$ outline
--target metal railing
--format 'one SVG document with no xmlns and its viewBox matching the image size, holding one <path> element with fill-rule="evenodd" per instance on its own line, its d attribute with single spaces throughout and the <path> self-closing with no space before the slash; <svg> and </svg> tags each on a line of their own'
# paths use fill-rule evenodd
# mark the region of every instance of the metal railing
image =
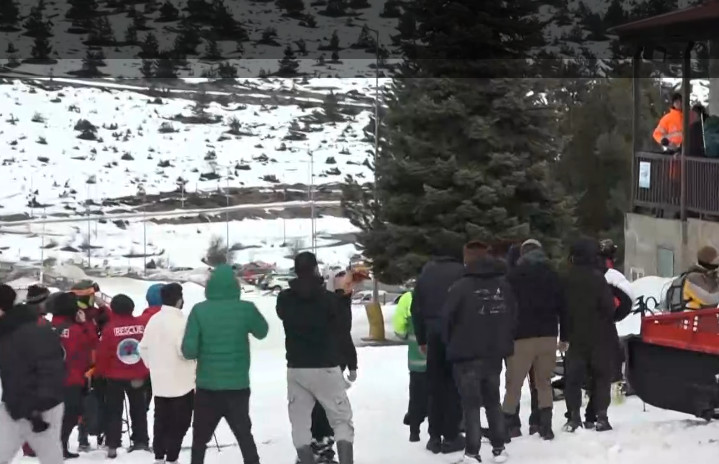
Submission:
<svg viewBox="0 0 719 464">
<path fill-rule="evenodd" d="M 634 174 L 632 198 L 634 206 L 659 209 L 679 212 L 681 207 L 681 160 L 679 155 L 675 155 L 646 152 L 636 152 L 634 158 Z M 687 157 L 686 162 L 687 175 L 686 202 L 686 211 L 698 215 L 719 215 L 719 159 L 711 158 L 701 158 Z"/>
</svg>

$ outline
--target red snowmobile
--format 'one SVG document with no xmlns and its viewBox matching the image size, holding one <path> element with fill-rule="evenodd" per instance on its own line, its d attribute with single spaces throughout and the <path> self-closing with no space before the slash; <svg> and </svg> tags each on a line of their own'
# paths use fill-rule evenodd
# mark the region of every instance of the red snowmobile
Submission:
<svg viewBox="0 0 719 464">
<path fill-rule="evenodd" d="M 641 335 L 628 337 L 626 341 L 627 356 L 626 377 L 632 391 L 646 403 L 659 408 L 686 413 L 708 420 L 719 417 L 719 308 L 667 313 L 658 313 L 648 308 L 648 304 L 640 298 L 639 305 L 642 314 Z"/>
</svg>

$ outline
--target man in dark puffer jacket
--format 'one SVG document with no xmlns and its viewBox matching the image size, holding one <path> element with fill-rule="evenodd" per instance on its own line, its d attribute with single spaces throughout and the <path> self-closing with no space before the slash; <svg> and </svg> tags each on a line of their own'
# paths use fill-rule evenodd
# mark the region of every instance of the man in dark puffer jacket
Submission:
<svg viewBox="0 0 719 464">
<path fill-rule="evenodd" d="M 0 463 L 9 463 L 26 441 L 36 454 L 41 464 L 59 464 L 63 462 L 60 434 L 63 412 L 63 385 L 65 374 L 62 349 L 59 338 L 50 326 L 37 324 L 37 315 L 25 305 L 13 306 L 15 291 L 3 284 L 0 288 L 0 379 L 2 383 L 2 403 L 0 407 L 0 430 L 4 431 L 0 444 Z"/>
</svg>

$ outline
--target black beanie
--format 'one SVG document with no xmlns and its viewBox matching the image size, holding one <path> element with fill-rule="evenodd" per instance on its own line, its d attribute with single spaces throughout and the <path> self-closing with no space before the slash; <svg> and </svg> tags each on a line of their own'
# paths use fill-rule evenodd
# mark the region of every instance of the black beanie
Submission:
<svg viewBox="0 0 719 464">
<path fill-rule="evenodd" d="M 134 303 L 132 299 L 126 295 L 122 294 L 119 294 L 112 298 L 110 305 L 112 312 L 117 314 L 126 315 L 132 315 L 135 307 Z"/>
<path fill-rule="evenodd" d="M 161 289 L 161 294 L 162 304 L 169 306 L 174 306 L 179 300 L 183 298 L 183 289 L 181 285 L 177 283 L 171 283 L 164 285 Z"/>
<path fill-rule="evenodd" d="M 74 318 L 78 310 L 77 297 L 74 293 L 68 292 L 63 292 L 53 298 L 52 307 L 53 315 L 71 317 L 69 318 Z"/>
<path fill-rule="evenodd" d="M 49 295 L 49 290 L 45 287 L 38 285 L 30 285 L 27 291 L 26 302 L 29 304 L 39 304 L 45 301 Z"/>
<path fill-rule="evenodd" d="M 9 311 L 14 306 L 15 300 L 17 295 L 14 289 L 8 285 L 2 284 L 0 287 L 0 309 L 4 311 Z"/>
</svg>

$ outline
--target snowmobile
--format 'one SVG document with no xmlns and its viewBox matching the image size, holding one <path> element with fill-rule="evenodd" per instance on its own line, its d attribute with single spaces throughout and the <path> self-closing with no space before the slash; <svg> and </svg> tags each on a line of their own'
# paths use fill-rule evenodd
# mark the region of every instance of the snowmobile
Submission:
<svg viewBox="0 0 719 464">
<path fill-rule="evenodd" d="M 719 416 L 719 308 L 663 313 L 649 307 L 649 301 L 639 300 L 641 315 L 641 331 L 639 336 L 630 336 L 626 341 L 627 358 L 626 369 L 627 381 L 636 395 L 646 403 L 659 408 L 690 414 L 708 421 Z"/>
</svg>

